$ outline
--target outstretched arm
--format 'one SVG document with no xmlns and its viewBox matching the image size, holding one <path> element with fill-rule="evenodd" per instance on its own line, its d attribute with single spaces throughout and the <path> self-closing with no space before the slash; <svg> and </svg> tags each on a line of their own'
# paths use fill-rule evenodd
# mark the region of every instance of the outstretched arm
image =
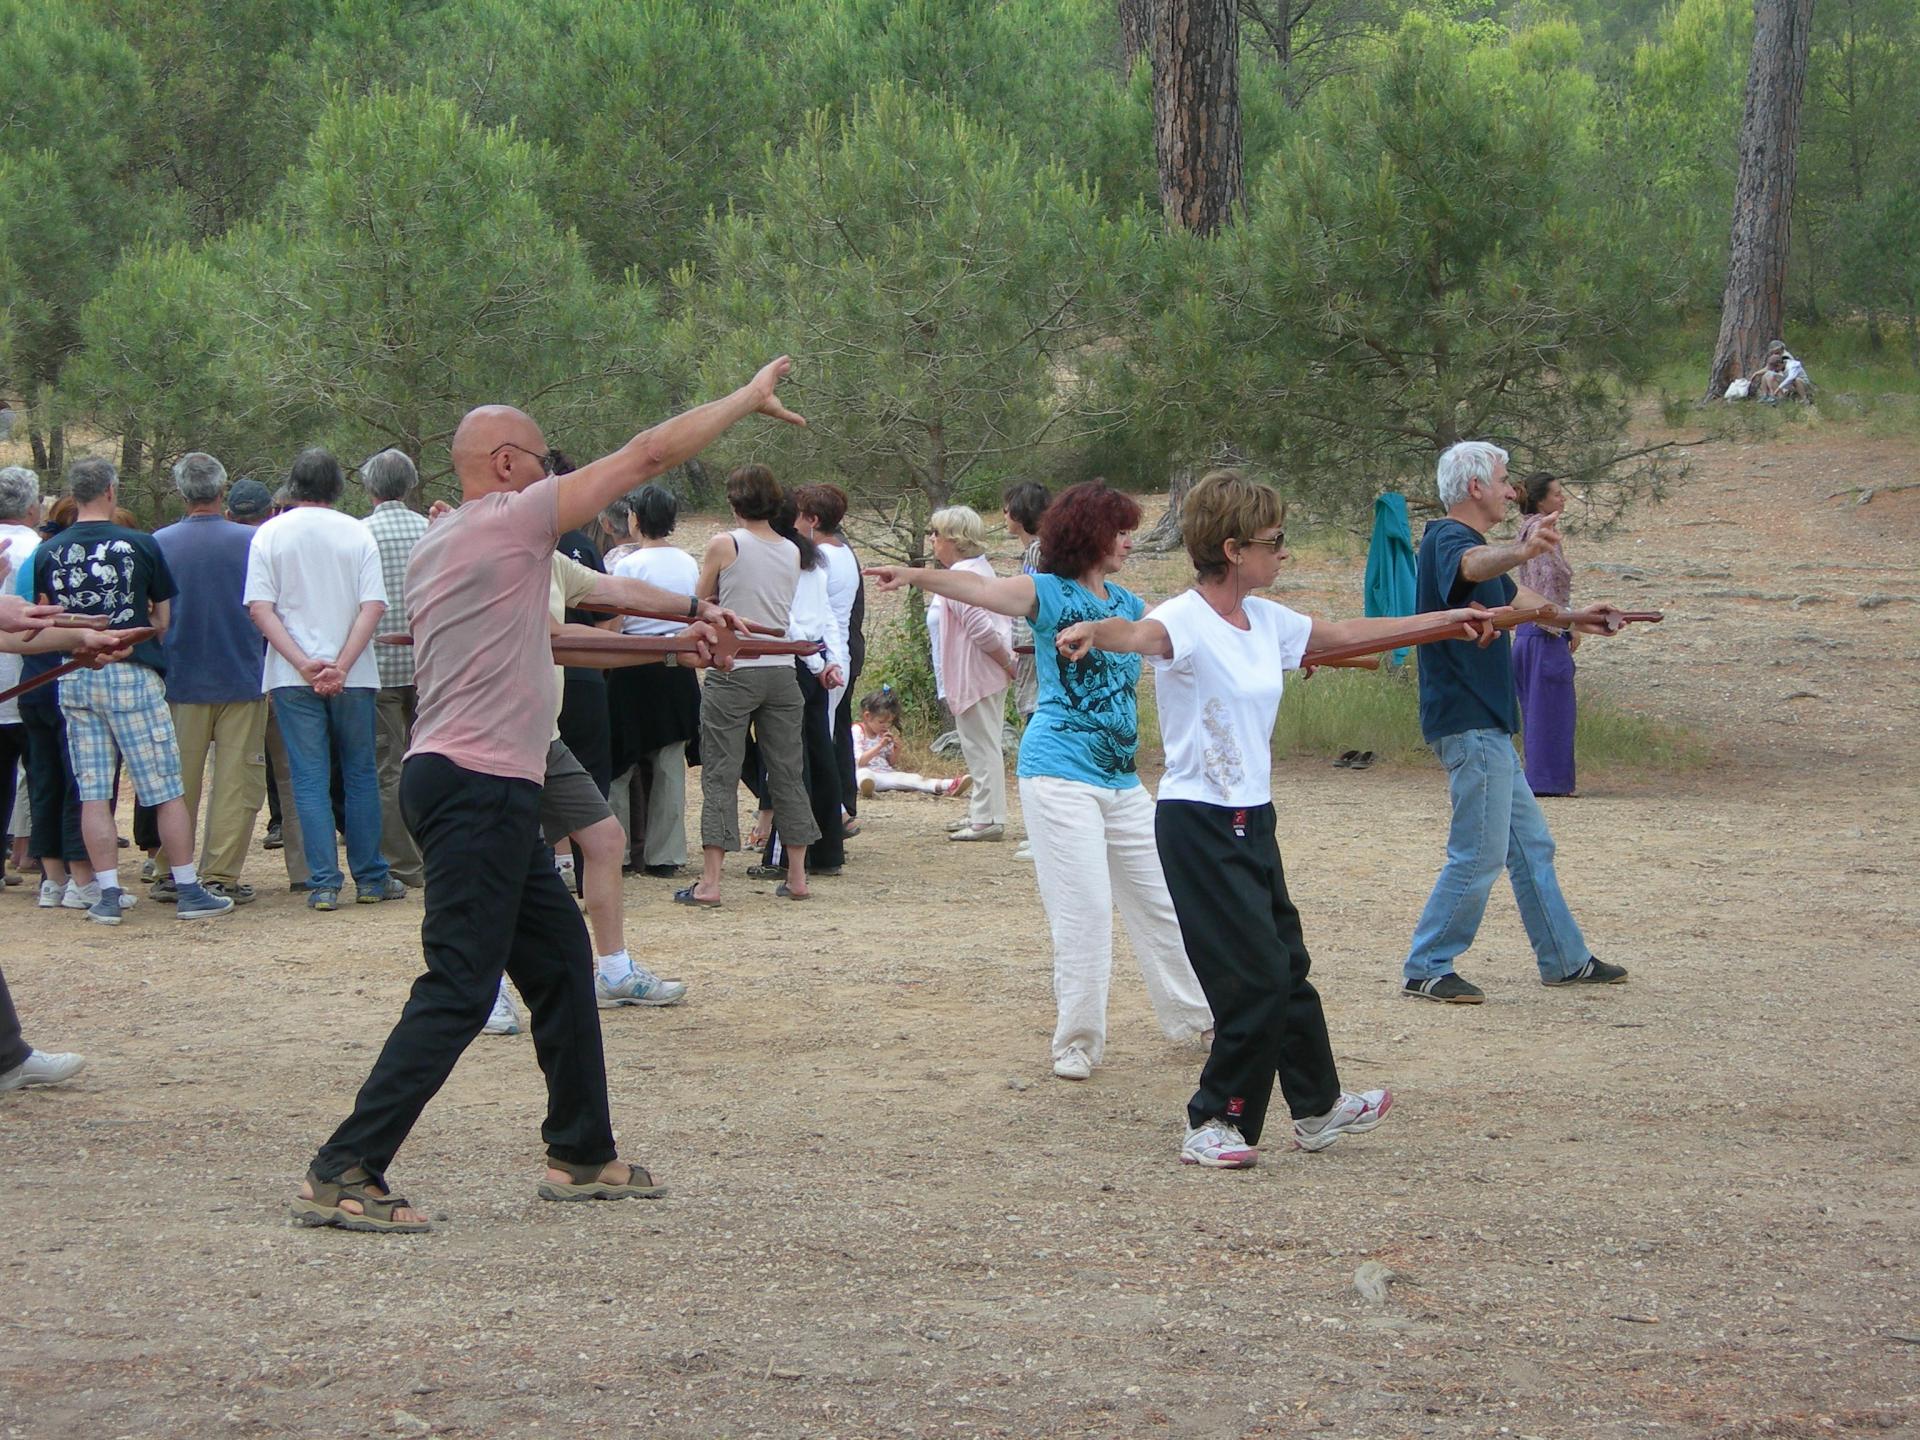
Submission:
<svg viewBox="0 0 1920 1440">
<path fill-rule="evenodd" d="M 1171 639 L 1163 624 L 1150 618 L 1129 621 L 1115 617 L 1093 622 L 1081 622 L 1062 629 L 1056 635 L 1056 648 L 1062 656 L 1070 660 L 1078 660 L 1094 649 L 1118 653 L 1140 654 L 1164 660 L 1172 660 L 1174 651 Z"/>
<path fill-rule="evenodd" d="M 679 592 L 668 590 L 639 578 L 614 575 L 599 575 L 587 598 L 590 603 L 638 609 L 651 609 L 683 616 L 690 622 L 697 619 L 722 628 L 735 628 L 738 617 L 714 604 Z"/>
<path fill-rule="evenodd" d="M 1507 572 L 1540 555 L 1560 548 L 1562 540 L 1558 530 L 1558 515 L 1548 515 L 1523 538 L 1504 545 L 1481 545 L 1466 551 L 1461 557 L 1458 570 L 1460 578 L 1476 584 Z"/>
<path fill-rule="evenodd" d="M 880 566 L 867 568 L 863 573 L 874 581 L 877 591 L 886 592 L 910 585 L 936 595 L 1012 617 L 1031 619 L 1037 615 L 1037 593 L 1032 578 L 1024 574 L 1004 577 L 979 575 L 971 572 L 920 567 Z"/>
<path fill-rule="evenodd" d="M 1408 617 L 1376 617 L 1335 621 L 1313 618 L 1307 647 L 1309 651 L 1366 643 L 1378 640 L 1391 642 L 1396 632 L 1405 631 L 1410 623 Z M 1476 623 L 1487 619 L 1490 614 L 1483 606 L 1469 606 L 1443 612 L 1435 612 L 1417 617 L 1420 621 L 1447 619 L 1475 624 L 1475 638 L 1482 647 L 1490 643 L 1498 633 L 1490 623 L 1483 626 Z"/>
<path fill-rule="evenodd" d="M 802 426 L 806 421 L 780 403 L 775 389 L 791 368 L 790 358 L 783 356 L 762 368 L 749 383 L 724 398 L 693 408 L 639 434 L 620 449 L 559 479 L 556 501 L 559 528 L 564 531 L 583 525 L 616 499 L 694 457 L 733 425 L 755 413 Z"/>
</svg>

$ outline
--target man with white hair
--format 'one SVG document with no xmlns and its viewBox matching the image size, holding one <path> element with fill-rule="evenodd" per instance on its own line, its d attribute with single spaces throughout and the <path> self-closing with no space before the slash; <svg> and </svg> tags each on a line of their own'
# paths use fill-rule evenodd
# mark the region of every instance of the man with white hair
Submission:
<svg viewBox="0 0 1920 1440">
<path fill-rule="evenodd" d="M 1543 984 L 1557 986 L 1624 983 L 1628 971 L 1592 955 L 1561 893 L 1553 863 L 1554 844 L 1512 744 L 1520 722 L 1507 633 L 1488 641 L 1448 641 L 1422 646 L 1418 674 L 1422 735 L 1448 770 L 1452 811 L 1446 861 L 1420 917 L 1404 965 L 1404 995 L 1455 1004 L 1482 1004 L 1485 992 L 1455 973 L 1455 960 L 1473 944 L 1495 878 L 1507 868 Z M 1506 572 L 1560 545 L 1556 517 L 1549 516 L 1522 541 L 1491 545 L 1485 533 L 1501 520 L 1516 493 L 1507 481 L 1507 451 L 1487 442 L 1465 441 L 1446 449 L 1438 462 L 1438 489 L 1447 514 L 1425 527 L 1417 559 L 1416 609 L 1423 614 L 1466 606 L 1536 606 L 1550 602 L 1515 583 Z M 1574 628 L 1593 634 L 1609 633 L 1605 616 L 1613 607 L 1598 606 Z"/>
<path fill-rule="evenodd" d="M 417 709 L 413 647 L 376 645 L 374 655 L 380 684 L 375 701 L 375 750 L 382 818 L 381 848 L 394 877 L 415 890 L 425 883 L 420 853 L 403 817 L 398 797 L 403 758 L 409 746 Z M 377 544 L 388 604 L 376 628 L 375 637 L 410 633 L 406 596 L 406 570 L 415 546 L 427 531 L 427 519 L 406 502 L 418 483 L 417 467 L 405 452 L 391 447 L 368 459 L 360 468 L 361 481 L 376 504 L 363 523 Z"/>
<path fill-rule="evenodd" d="M 182 780 L 190 830 L 197 829 L 209 749 L 213 759 L 200 870 L 207 890 L 246 905 L 255 895 L 239 878 L 266 790 L 265 737 L 268 704 L 261 688 L 264 643 L 242 601 L 253 529 L 225 517 L 227 473 L 218 458 L 196 451 L 176 462 L 172 478 L 187 508 L 184 518 L 155 532 L 154 537 L 179 587 L 164 645 L 167 658 L 166 693 L 180 747 Z M 152 890 L 156 898 L 172 897 L 175 883 L 165 871 Z"/>
</svg>

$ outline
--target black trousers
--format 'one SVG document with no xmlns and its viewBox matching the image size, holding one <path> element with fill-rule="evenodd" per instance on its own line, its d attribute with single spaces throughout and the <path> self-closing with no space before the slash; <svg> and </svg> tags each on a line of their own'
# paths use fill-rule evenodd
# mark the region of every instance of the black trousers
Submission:
<svg viewBox="0 0 1920 1440">
<path fill-rule="evenodd" d="M 1161 800 L 1155 810 L 1156 844 L 1186 951 L 1215 1017 L 1215 1039 L 1187 1113 L 1193 1127 L 1220 1116 L 1235 1124 L 1250 1144 L 1260 1140 L 1276 1076 L 1293 1117 L 1308 1118 L 1326 1113 L 1339 1099 L 1340 1085 L 1320 1000 L 1308 977 L 1310 965 L 1297 910 L 1289 899 L 1276 838 L 1273 805 L 1243 810 L 1177 800 Z"/>
<path fill-rule="evenodd" d="M 840 803 L 849 817 L 857 815 L 859 793 L 857 769 L 852 733 L 852 707 L 857 675 L 843 692 L 833 715 L 833 744 L 840 785 Z"/>
<path fill-rule="evenodd" d="M 68 755 L 64 717 L 57 705 L 22 705 L 21 713 L 28 740 L 28 775 L 31 818 L 29 849 L 31 857 L 86 863 L 88 859 L 80 828 L 80 803 Z"/>
<path fill-rule="evenodd" d="M 603 797 L 610 795 L 612 779 L 612 736 L 607 684 L 604 673 L 599 671 L 568 668 L 563 670 L 563 702 L 559 721 L 560 737 L 596 784 Z"/>
<path fill-rule="evenodd" d="M 820 837 L 807 848 L 808 869 L 837 868 L 845 863 L 844 824 L 841 817 L 841 785 L 833 741 L 828 691 L 804 665 L 795 665 L 803 700 L 803 780 Z M 763 860 L 767 866 L 785 865 L 785 852 L 777 830 L 767 844 Z"/>
<path fill-rule="evenodd" d="M 16 796 L 18 767 L 26 763 L 28 750 L 27 732 L 24 723 L 0 724 L 0 828 L 9 825 Z"/>
<path fill-rule="evenodd" d="M 357 1164 L 380 1182 L 403 1140 L 487 1019 L 504 968 L 531 1007 L 532 1044 L 548 1085 L 548 1112 L 542 1131 L 550 1157 L 582 1166 L 614 1159 L 601 1032 L 594 994 L 591 944 L 579 909 L 555 871 L 553 854 L 537 828 L 538 784 L 468 771 L 442 756 L 426 754 L 405 761 L 400 787 L 402 813 L 422 852 L 426 879 L 422 941 L 426 965 L 347 1119 L 317 1153 L 313 1174 L 330 1181 Z"/>
<path fill-rule="evenodd" d="M 31 1048 L 23 1039 L 22 1028 L 3 973 L 0 971 L 0 1072 L 8 1071 L 24 1063 L 31 1053 Z"/>
</svg>

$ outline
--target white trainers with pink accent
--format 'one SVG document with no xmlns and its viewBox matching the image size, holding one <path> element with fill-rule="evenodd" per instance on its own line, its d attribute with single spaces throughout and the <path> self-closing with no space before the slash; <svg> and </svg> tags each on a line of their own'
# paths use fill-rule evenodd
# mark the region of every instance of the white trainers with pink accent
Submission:
<svg viewBox="0 0 1920 1440">
<path fill-rule="evenodd" d="M 1235 1169 L 1250 1168 L 1257 1164 L 1258 1152 L 1256 1147 L 1247 1143 L 1238 1128 L 1223 1119 L 1216 1118 L 1199 1127 L 1187 1130 L 1180 1156 L 1181 1163 L 1213 1168 Z"/>
<path fill-rule="evenodd" d="M 1331 1145 L 1343 1135 L 1364 1133 L 1376 1127 L 1392 1107 L 1393 1098 L 1390 1090 L 1382 1088 L 1358 1093 L 1344 1091 L 1338 1101 L 1326 1115 L 1293 1122 L 1293 1137 L 1296 1148 L 1317 1152 Z"/>
</svg>

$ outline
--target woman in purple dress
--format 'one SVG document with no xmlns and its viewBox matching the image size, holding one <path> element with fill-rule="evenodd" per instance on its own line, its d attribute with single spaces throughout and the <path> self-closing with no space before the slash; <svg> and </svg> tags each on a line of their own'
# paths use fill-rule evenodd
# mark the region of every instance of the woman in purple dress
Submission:
<svg viewBox="0 0 1920 1440">
<path fill-rule="evenodd" d="M 1525 777 L 1536 796 L 1572 796 L 1576 793 L 1574 754 L 1576 713 L 1574 653 L 1581 637 L 1574 631 L 1526 623 L 1516 629 L 1512 659 L 1521 713 Z M 1570 606 L 1571 568 L 1557 546 L 1521 565 L 1513 574 L 1516 582 L 1562 607 Z M 1564 509 L 1566 499 L 1559 480 L 1543 472 L 1530 475 L 1521 485 L 1520 541 L 1524 541 L 1536 526 Z"/>
</svg>

